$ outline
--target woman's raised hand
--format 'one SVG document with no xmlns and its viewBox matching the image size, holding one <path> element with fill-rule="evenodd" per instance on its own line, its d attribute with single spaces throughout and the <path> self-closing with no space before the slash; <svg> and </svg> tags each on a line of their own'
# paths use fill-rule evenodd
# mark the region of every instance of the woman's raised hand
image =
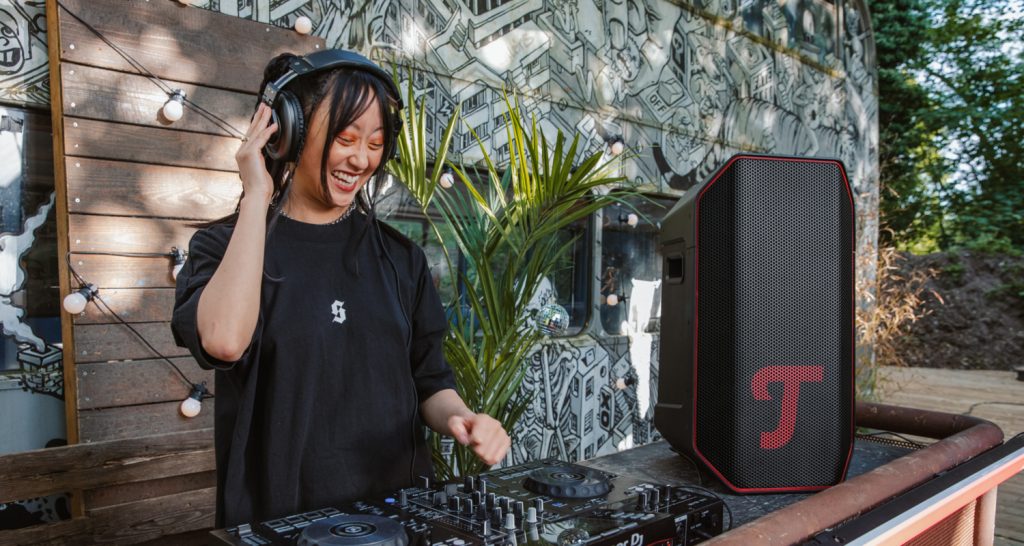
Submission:
<svg viewBox="0 0 1024 546">
<path fill-rule="evenodd" d="M 271 123 L 272 117 L 272 111 L 265 103 L 261 103 L 258 108 L 235 155 L 236 162 L 239 170 L 239 176 L 243 184 L 244 196 L 264 199 L 269 204 L 273 191 L 273 182 L 267 169 L 261 152 L 269 139 L 278 128 L 277 123 Z"/>
</svg>

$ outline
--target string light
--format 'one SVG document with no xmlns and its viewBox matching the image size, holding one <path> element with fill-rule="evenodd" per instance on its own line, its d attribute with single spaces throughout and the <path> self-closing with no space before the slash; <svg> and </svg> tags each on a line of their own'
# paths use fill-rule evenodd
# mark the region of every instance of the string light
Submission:
<svg viewBox="0 0 1024 546">
<path fill-rule="evenodd" d="M 84 310 L 89 301 L 94 301 L 102 313 L 112 315 L 119 323 L 127 328 L 156 355 L 173 368 L 190 389 L 190 394 L 181 404 L 181 414 L 191 417 L 197 415 L 201 409 L 201 399 L 211 397 L 204 383 L 195 384 L 168 358 L 162 354 L 131 325 L 124 320 L 99 296 L 97 287 L 87 282 L 73 269 L 69 251 L 65 256 L 69 270 L 80 286 L 78 290 L 65 297 L 64 304 L 69 313 L 78 314 Z M 58 0 L 57 6 L 89 30 L 121 57 L 140 74 L 145 76 L 169 96 L 168 100 L 161 109 L 161 113 L 169 122 L 178 121 L 184 112 L 183 106 L 187 103 L 193 110 L 229 135 L 240 138 L 244 137 L 244 133 L 230 125 L 228 122 L 197 104 L 187 99 L 185 92 L 179 89 L 172 89 L 167 83 L 152 72 Z M 171 257 L 173 264 L 171 274 L 175 279 L 185 261 L 187 253 L 174 247 L 170 253 L 125 253 L 103 252 L 76 252 L 80 254 L 86 254 L 140 257 Z M 188 6 L 193 4 L 195 0 L 177 0 L 182 4 Z"/>
<path fill-rule="evenodd" d="M 301 16 L 296 19 L 294 24 L 294 28 L 299 34 L 306 35 L 310 34 L 312 30 L 312 21 L 307 16 Z"/>
<path fill-rule="evenodd" d="M 606 304 L 609 306 L 617 306 L 620 300 L 620 296 L 616 294 L 612 293 L 606 297 Z"/>
<path fill-rule="evenodd" d="M 184 399 L 180 405 L 180 411 L 183 416 L 188 418 L 192 418 L 198 415 L 202 408 L 201 400 L 207 393 L 205 382 L 197 384 L 193 384 L 191 391 L 188 397 Z"/>
<path fill-rule="evenodd" d="M 102 314 L 111 316 L 119 323 L 130 331 L 151 351 L 175 370 L 182 380 L 191 389 L 189 394 L 179 407 L 181 414 L 189 419 L 201 413 L 201 399 L 212 397 L 204 382 L 193 383 L 176 364 L 160 352 L 137 330 L 115 312 L 99 294 L 98 288 L 93 284 L 87 282 L 74 268 L 71 262 L 71 251 L 65 256 L 69 271 L 81 287 L 64 298 L 64 307 L 70 314 L 79 314 L 83 312 L 88 302 L 93 301 Z M 176 277 L 187 257 L 187 253 L 173 246 L 170 253 L 126 253 L 91 251 L 75 252 L 79 254 L 121 256 L 130 257 L 172 257 L 174 264 L 172 275 Z"/>
<path fill-rule="evenodd" d="M 88 303 L 98 296 L 98 289 L 94 284 L 83 283 L 78 289 L 68 294 L 63 301 L 63 307 L 69 314 L 76 315 L 83 313 Z"/>
<path fill-rule="evenodd" d="M 609 146 L 609 153 L 613 156 L 618 156 L 623 152 L 625 148 L 625 144 L 623 138 L 620 136 L 613 136 L 606 140 Z"/>
<path fill-rule="evenodd" d="M 186 97 L 185 92 L 179 89 L 175 89 L 169 96 L 169 98 L 162 108 L 162 114 L 167 120 L 173 122 L 178 121 L 182 117 L 184 110 L 184 102 Z"/>
<path fill-rule="evenodd" d="M 171 98 L 177 90 L 171 88 L 165 81 L 158 77 L 86 21 L 70 10 L 59 0 L 57 6 L 95 35 L 128 63 L 137 73 L 146 77 Z M 230 136 L 238 138 L 244 137 L 244 133 L 232 126 L 228 122 L 187 98 L 182 91 L 181 96 L 181 102 L 186 105 Z M 187 4 L 191 4 L 198 0 L 190 0 Z M 186 3 L 181 0 L 178 2 Z"/>
<path fill-rule="evenodd" d="M 449 189 L 453 187 L 454 183 L 454 176 L 451 170 L 446 169 L 442 174 L 439 180 L 439 184 L 443 189 Z"/>
</svg>

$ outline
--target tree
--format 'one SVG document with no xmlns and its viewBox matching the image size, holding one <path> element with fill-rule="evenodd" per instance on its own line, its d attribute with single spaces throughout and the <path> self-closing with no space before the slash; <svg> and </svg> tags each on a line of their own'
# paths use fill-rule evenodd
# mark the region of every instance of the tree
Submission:
<svg viewBox="0 0 1024 546">
<path fill-rule="evenodd" d="M 904 247 L 931 250 L 962 246 L 993 250 L 1010 250 L 1024 246 L 1024 195 L 1020 184 L 1024 175 L 1024 151 L 1019 129 L 1024 118 L 1024 64 L 1022 36 L 1024 9 L 1020 0 L 885 0 L 871 3 L 878 55 L 881 140 L 881 215 L 894 243 Z"/>
<path fill-rule="evenodd" d="M 951 242 L 962 244 L 972 242 L 1002 250 L 1002 246 L 1024 247 L 1024 191 L 1020 188 L 1024 177 L 1024 148 L 1020 128 L 1024 118 L 1024 34 L 1024 5 L 1018 0 L 931 0 L 933 26 L 927 45 L 928 63 L 922 66 L 924 84 L 942 108 L 937 116 L 943 128 L 937 139 L 949 164 L 950 180 L 955 186 L 945 188 L 953 214 Z"/>
<path fill-rule="evenodd" d="M 925 0 L 879 0 L 870 4 L 878 65 L 880 141 L 880 215 L 886 228 L 880 232 L 883 242 L 891 244 L 893 238 L 905 241 L 924 238 L 934 224 L 937 207 L 920 174 L 924 166 L 936 155 L 935 132 L 931 122 L 931 113 L 935 107 L 927 90 L 915 78 L 915 60 L 921 58 L 928 35 L 928 23 Z"/>
</svg>

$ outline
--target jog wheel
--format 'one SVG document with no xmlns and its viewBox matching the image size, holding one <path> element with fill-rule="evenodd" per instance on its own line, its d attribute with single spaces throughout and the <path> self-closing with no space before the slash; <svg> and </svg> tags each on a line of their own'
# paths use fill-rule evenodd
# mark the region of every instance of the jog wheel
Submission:
<svg viewBox="0 0 1024 546">
<path fill-rule="evenodd" d="M 579 467 L 559 466 L 552 466 L 536 469 L 530 473 L 523 485 L 526 489 L 534 493 L 555 498 L 582 499 L 595 497 L 607 494 L 611 488 L 610 482 L 600 473 Z"/>
<path fill-rule="evenodd" d="M 315 522 L 304 529 L 297 542 L 298 546 L 408 546 L 408 539 L 404 527 L 398 522 L 392 519 L 380 516 L 359 514 L 361 515 L 338 515 Z"/>
</svg>

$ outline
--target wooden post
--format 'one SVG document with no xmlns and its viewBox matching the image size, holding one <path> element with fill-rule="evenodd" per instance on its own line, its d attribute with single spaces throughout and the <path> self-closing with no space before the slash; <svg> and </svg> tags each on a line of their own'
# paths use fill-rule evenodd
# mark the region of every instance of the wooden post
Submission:
<svg viewBox="0 0 1024 546">
<path fill-rule="evenodd" d="M 59 289 L 62 297 L 77 287 L 71 280 L 66 257 L 69 249 L 67 189 L 64 156 L 64 141 L 61 74 L 60 12 L 57 0 L 46 0 L 47 42 L 49 65 L 51 113 L 53 138 L 54 178 L 56 208 Z M 61 306 L 61 333 L 63 348 L 64 395 L 67 441 L 69 445 L 78 443 L 77 378 L 75 369 L 73 319 Z M 80 517 L 85 513 L 82 490 L 71 492 L 71 511 L 73 517 Z"/>
</svg>

